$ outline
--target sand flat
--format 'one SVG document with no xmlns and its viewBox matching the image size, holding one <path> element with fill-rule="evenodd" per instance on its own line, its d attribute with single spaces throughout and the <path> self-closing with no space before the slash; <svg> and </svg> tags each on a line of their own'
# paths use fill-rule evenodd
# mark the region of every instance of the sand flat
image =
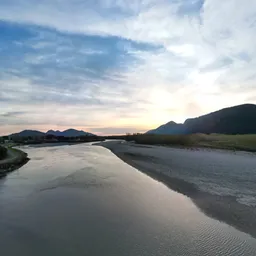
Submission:
<svg viewBox="0 0 256 256">
<path fill-rule="evenodd" d="M 204 149 L 184 149 L 159 146 L 140 145 L 121 141 L 108 141 L 100 144 L 109 149 L 127 163 L 156 179 L 161 181 L 172 189 L 190 197 L 199 208 L 208 215 L 235 227 L 240 230 L 256 237 L 256 158 L 255 154 L 243 152 L 236 152 L 220 150 Z"/>
</svg>

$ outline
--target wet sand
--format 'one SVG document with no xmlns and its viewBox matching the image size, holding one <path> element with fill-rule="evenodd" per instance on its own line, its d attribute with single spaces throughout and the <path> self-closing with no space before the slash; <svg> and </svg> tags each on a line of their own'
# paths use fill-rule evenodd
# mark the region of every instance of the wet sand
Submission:
<svg viewBox="0 0 256 256">
<path fill-rule="evenodd" d="M 252 153 L 205 149 L 183 149 L 155 146 L 141 145 L 119 141 L 106 141 L 98 144 L 110 150 L 125 162 L 155 179 L 162 182 L 170 188 L 191 198 L 194 203 L 206 214 L 211 217 L 228 224 L 243 232 L 247 233 L 256 238 L 256 155 Z"/>
</svg>

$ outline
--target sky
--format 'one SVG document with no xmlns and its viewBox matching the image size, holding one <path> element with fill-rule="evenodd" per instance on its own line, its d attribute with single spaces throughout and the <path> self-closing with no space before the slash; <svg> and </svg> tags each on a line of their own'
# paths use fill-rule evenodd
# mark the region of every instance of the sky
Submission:
<svg viewBox="0 0 256 256">
<path fill-rule="evenodd" d="M 0 135 L 8 134 L 25 129 L 45 131 L 52 129 L 64 130 L 70 128 L 81 129 L 98 134 L 123 134 L 129 132 L 144 132 L 172 120 L 182 122 L 187 118 L 194 117 L 226 107 L 246 103 L 256 103 L 256 0 L 250 0 L 71 0 L 0 0 Z"/>
</svg>

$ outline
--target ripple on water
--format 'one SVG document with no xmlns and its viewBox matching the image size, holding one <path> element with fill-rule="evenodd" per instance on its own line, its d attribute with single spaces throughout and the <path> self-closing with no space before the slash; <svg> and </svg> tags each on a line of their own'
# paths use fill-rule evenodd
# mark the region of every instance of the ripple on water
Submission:
<svg viewBox="0 0 256 256">
<path fill-rule="evenodd" d="M 5 205 L 0 222 L 5 224 L 7 231 L 3 236 L 0 231 L 0 244 L 1 252 L 8 252 L 10 248 L 22 253 L 3 253 L 3 255 L 29 255 L 21 252 L 25 248 L 31 248 L 31 236 L 27 239 L 22 228 L 17 240 L 17 227 L 21 226 L 35 237 L 39 233 L 38 246 L 35 251 L 42 255 L 83 255 L 87 251 L 89 255 L 120 256 L 208 256 L 256 256 L 256 240 L 244 234 L 225 224 L 207 217 L 187 198 L 170 190 L 166 187 L 123 163 L 106 150 L 99 148 L 90 148 L 90 152 L 82 153 L 85 148 L 81 146 L 69 148 L 61 148 L 54 152 L 44 152 L 45 161 L 42 165 L 37 159 L 22 168 L 27 169 L 28 183 L 21 180 L 14 182 L 9 175 L 0 194 L 0 207 Z M 17 203 L 11 201 L 16 195 L 20 195 L 23 187 L 30 191 L 29 196 Z M 61 252 L 53 254 L 45 245 L 48 240 Z M 80 153 L 68 154 L 69 150 L 73 152 L 76 148 Z M 34 186 L 30 189 L 29 178 Z M 47 241 L 42 241 L 41 237 L 45 237 Z M 41 176 L 45 171 L 45 176 Z"/>
<path fill-rule="evenodd" d="M 103 177 L 100 179 L 98 179 L 98 174 L 97 176 L 94 172 L 95 169 L 91 167 L 87 167 L 76 171 L 75 172 L 68 175 L 67 176 L 59 177 L 49 182 L 40 188 L 40 192 L 64 187 L 69 188 L 87 189 L 90 188 L 102 188 L 104 187 L 111 186 L 107 181 L 109 178 L 110 180 L 112 176 Z"/>
</svg>

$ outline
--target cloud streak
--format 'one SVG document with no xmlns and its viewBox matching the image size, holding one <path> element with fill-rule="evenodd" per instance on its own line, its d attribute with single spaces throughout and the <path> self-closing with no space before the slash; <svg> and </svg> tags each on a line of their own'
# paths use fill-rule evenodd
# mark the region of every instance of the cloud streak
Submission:
<svg viewBox="0 0 256 256">
<path fill-rule="evenodd" d="M 0 116 L 5 124 L 5 128 L 25 125 L 27 120 L 32 120 L 28 125 L 74 126 L 94 129 L 95 131 L 120 132 L 131 126 L 136 130 L 145 130 L 170 120 L 183 121 L 191 115 L 195 116 L 224 107 L 243 103 L 250 99 L 255 103 L 256 94 L 255 87 L 256 50 L 254 43 L 256 39 L 256 1 L 248 0 L 245 4 L 238 0 L 225 1 L 219 0 L 106 0 L 89 1 L 77 0 L 47 0 L 39 3 L 34 0 L 3 0 L 0 4 L 0 28 L 2 32 L 0 42 L 0 101 L 2 113 L 15 113 L 18 115 Z"/>
</svg>

